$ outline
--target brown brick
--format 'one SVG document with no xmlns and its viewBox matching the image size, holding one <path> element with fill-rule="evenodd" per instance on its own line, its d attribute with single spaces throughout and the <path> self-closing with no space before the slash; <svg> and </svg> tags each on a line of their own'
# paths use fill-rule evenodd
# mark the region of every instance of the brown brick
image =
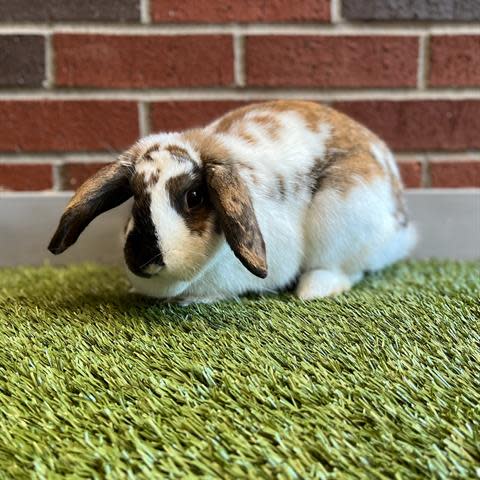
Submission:
<svg viewBox="0 0 480 480">
<path fill-rule="evenodd" d="M 52 165 L 46 164 L 0 164 L 0 190 L 30 191 L 47 190 L 53 187 Z"/>
<path fill-rule="evenodd" d="M 255 0 L 184 0 L 180 2 L 176 0 L 152 0 L 152 17 L 154 22 L 179 23 L 183 22 L 196 23 L 255 22 L 322 22 L 330 20 L 330 0 L 269 0 L 268 2 Z"/>
<path fill-rule="evenodd" d="M 249 102 L 235 101 L 171 101 L 167 102 L 160 102 L 151 104 L 151 119 L 152 131 L 156 132 L 165 131 L 179 131 L 190 128 L 203 126 L 214 120 L 225 113 L 236 108 L 243 106 Z"/>
<path fill-rule="evenodd" d="M 451 36 L 433 36 L 430 41 L 430 57 L 429 80 L 430 85 L 439 87 L 444 86 L 480 86 L 480 35 L 455 35 Z"/>
<path fill-rule="evenodd" d="M 338 102 L 333 105 L 353 117 L 370 128 L 384 139 L 394 149 L 400 151 L 420 151 L 435 150 L 458 151 L 480 148 L 480 100 L 460 100 L 456 101 L 438 100 L 426 101 L 366 101 Z"/>
<path fill-rule="evenodd" d="M 422 165 L 420 161 L 412 158 L 413 159 L 402 159 L 398 161 L 398 164 L 403 184 L 404 184 L 405 188 L 417 188 L 421 186 L 422 180 Z"/>
<path fill-rule="evenodd" d="M 406 36 L 397 37 L 389 36 L 251 36 L 246 38 L 246 68 L 247 84 L 257 86 L 341 87 L 412 87 L 416 85 L 417 73 L 418 38 Z"/>
<path fill-rule="evenodd" d="M 392 21 L 401 20 L 411 20 L 415 21 L 436 20 L 444 21 L 448 20 L 467 21 L 474 21 L 480 19 L 480 3 L 476 0 L 363 0 L 342 0 L 342 16 L 351 20 L 388 20 Z"/>
<path fill-rule="evenodd" d="M 453 158 L 449 159 L 434 159 L 430 161 L 429 166 L 431 182 L 431 187 L 442 188 L 473 187 L 480 187 L 480 159 L 464 160 L 457 160 Z"/>
<path fill-rule="evenodd" d="M 0 35 L 0 86 L 7 86 L 26 87 L 41 86 L 45 75 L 45 62 L 44 37 L 39 35 Z"/>
<path fill-rule="evenodd" d="M 97 21 L 104 22 L 117 21 L 121 22 L 132 21 L 136 21 L 140 19 L 140 4 L 139 0 L 118 0 L 112 1 L 98 0 L 0 0 L 0 21 L 14 22 L 39 22 L 62 21 Z"/>
<path fill-rule="evenodd" d="M 56 83 L 61 86 L 76 86 L 114 88 L 205 86 L 228 85 L 233 82 L 233 50 L 232 37 L 225 35 L 209 35 L 147 36 L 59 34 L 54 37 L 56 72 Z"/>
<path fill-rule="evenodd" d="M 105 163 L 88 163 L 72 162 L 63 165 L 61 169 L 61 178 L 62 184 L 61 186 L 62 190 L 75 190 L 84 182 L 101 168 L 107 164 Z"/>
<path fill-rule="evenodd" d="M 0 117 L 2 121 L 2 129 L 0 137 L 0 151 L 107 151 L 123 149 L 135 141 L 138 137 L 138 111 L 137 106 L 134 102 L 112 101 L 0 101 Z"/>
</svg>

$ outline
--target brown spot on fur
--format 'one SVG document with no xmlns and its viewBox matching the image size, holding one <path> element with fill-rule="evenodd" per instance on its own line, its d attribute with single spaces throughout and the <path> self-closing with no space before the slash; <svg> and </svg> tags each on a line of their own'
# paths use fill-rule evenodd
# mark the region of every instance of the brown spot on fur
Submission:
<svg viewBox="0 0 480 480">
<path fill-rule="evenodd" d="M 295 112 L 301 116 L 307 125 L 307 128 L 313 132 L 318 132 L 321 123 L 323 119 L 322 109 L 325 108 L 316 103 L 303 101 L 275 101 L 266 104 L 267 107 L 276 112 Z"/>
<path fill-rule="evenodd" d="M 281 200 L 284 200 L 286 197 L 286 192 L 287 194 L 286 187 L 286 183 L 285 179 L 282 174 L 277 174 L 276 177 L 276 181 L 278 190 L 280 197 Z"/>
<path fill-rule="evenodd" d="M 146 182 L 146 186 L 148 187 L 152 187 L 156 185 L 159 179 L 160 175 L 160 174 L 158 171 L 151 174 Z"/>
<path fill-rule="evenodd" d="M 241 125 L 243 126 L 239 126 L 238 130 L 237 135 L 246 142 L 253 145 L 257 143 L 257 139 L 250 133 L 248 131 L 245 126 Z"/>
<path fill-rule="evenodd" d="M 169 145 L 164 148 L 172 155 L 172 156 L 179 160 L 183 160 L 192 161 L 189 154 L 186 149 L 180 146 L 176 145 Z"/>
<path fill-rule="evenodd" d="M 143 154 L 141 158 L 148 161 L 152 161 L 153 159 L 150 154 L 161 149 L 159 144 L 155 144 L 155 145 L 150 146 Z"/>
<path fill-rule="evenodd" d="M 280 134 L 281 124 L 279 120 L 272 115 L 264 114 L 255 115 L 251 120 L 251 121 L 256 123 L 264 129 L 268 134 L 272 140 L 278 140 Z"/>
</svg>

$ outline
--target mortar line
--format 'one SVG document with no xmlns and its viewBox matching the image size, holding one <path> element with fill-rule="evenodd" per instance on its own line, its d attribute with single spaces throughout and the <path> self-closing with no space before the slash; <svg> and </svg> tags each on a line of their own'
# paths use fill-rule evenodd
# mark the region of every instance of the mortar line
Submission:
<svg viewBox="0 0 480 480">
<path fill-rule="evenodd" d="M 0 101 L 20 100 L 109 100 L 137 102 L 196 100 L 249 100 L 286 98 L 295 99 L 308 99 L 322 101 L 388 100 L 394 101 L 411 100 L 480 100 L 480 90 L 473 88 L 447 88 L 418 90 L 414 88 L 356 89 L 340 89 L 304 88 L 292 86 L 291 88 L 251 88 L 237 89 L 229 87 L 205 88 L 111 89 L 64 88 L 60 89 L 35 89 L 19 88 L 1 89 L 0 94 Z"/>
<path fill-rule="evenodd" d="M 52 190 L 57 191 L 61 191 L 62 189 L 63 184 L 62 173 L 62 164 L 58 163 L 53 163 L 52 166 Z"/>
<path fill-rule="evenodd" d="M 10 164 L 47 163 L 55 165 L 62 165 L 66 163 L 82 163 L 86 164 L 93 163 L 110 163 L 116 159 L 116 153 L 94 152 L 72 153 L 73 152 L 29 153 L 20 152 L 18 153 L 0 153 L 0 164 Z M 433 149 L 427 152 L 417 151 L 406 152 L 404 151 L 394 153 L 398 161 L 403 161 L 411 159 L 420 161 L 425 160 L 429 157 L 430 159 L 462 161 L 467 160 L 480 161 L 480 150 L 474 150 L 466 152 L 453 152 L 437 151 Z"/>
<path fill-rule="evenodd" d="M 339 23 L 288 23 L 276 24 L 272 23 L 256 24 L 238 24 L 234 23 L 218 24 L 158 24 L 146 23 L 132 24 L 98 23 L 56 23 L 50 24 L 20 23 L 1 23 L 0 28 L 0 34 L 33 33 L 44 34 L 53 32 L 95 34 L 125 35 L 132 34 L 144 35 L 155 34 L 161 35 L 218 34 L 233 34 L 236 28 L 240 34 L 261 35 L 370 35 L 419 35 L 428 33 L 441 35 L 478 34 L 479 23 L 466 22 L 460 23 L 438 23 L 420 22 L 412 24 L 404 23 L 387 23 L 371 24 L 344 22 L 341 18 Z M 151 18 L 142 12 L 142 21 L 151 22 Z M 140 12 L 144 11 L 147 0 L 142 0 L 144 6 Z"/>
<path fill-rule="evenodd" d="M 335 25 L 341 24 L 343 23 L 343 19 L 341 13 L 341 5 L 340 0 L 331 0 L 331 8 L 330 12 L 331 16 L 331 20 L 332 24 L 337 24 Z"/>
<path fill-rule="evenodd" d="M 241 87 L 245 86 L 245 62 L 244 64 L 245 56 L 245 40 L 243 36 L 236 30 L 233 37 L 234 61 L 234 82 L 237 87 Z"/>
<path fill-rule="evenodd" d="M 45 50 L 45 78 L 43 84 L 45 88 L 51 90 L 55 85 L 55 61 L 53 43 L 53 37 L 52 33 L 47 33 L 44 38 Z"/>
<path fill-rule="evenodd" d="M 147 24 L 147 25 L 151 23 L 151 15 L 150 4 L 150 0 L 140 0 L 140 19 L 143 24 Z"/>
<path fill-rule="evenodd" d="M 422 35 L 419 39 L 418 65 L 417 88 L 422 91 L 427 89 L 428 85 L 429 54 L 429 35 Z"/>
<path fill-rule="evenodd" d="M 138 102 L 139 118 L 139 132 L 142 137 L 149 135 L 151 131 L 150 118 L 150 104 L 147 102 Z"/>
<path fill-rule="evenodd" d="M 424 160 L 422 164 L 421 175 L 421 186 L 425 188 L 430 188 L 431 186 L 431 182 L 430 161 L 430 154 L 428 153 L 424 155 Z"/>
</svg>

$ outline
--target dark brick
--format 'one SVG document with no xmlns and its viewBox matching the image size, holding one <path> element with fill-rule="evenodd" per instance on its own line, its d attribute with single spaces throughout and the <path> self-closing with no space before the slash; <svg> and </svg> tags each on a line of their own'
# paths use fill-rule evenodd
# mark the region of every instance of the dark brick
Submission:
<svg viewBox="0 0 480 480">
<path fill-rule="evenodd" d="M 151 123 L 153 132 L 168 131 L 180 131 L 185 129 L 204 126 L 229 111 L 247 104 L 249 102 L 235 101 L 165 101 L 151 104 Z"/>
<path fill-rule="evenodd" d="M 429 84 L 436 87 L 447 86 L 480 86 L 480 35 L 451 35 L 447 36 L 433 36 L 430 41 L 430 55 L 429 78 Z"/>
<path fill-rule="evenodd" d="M 412 87 L 416 85 L 417 75 L 418 38 L 408 36 L 305 36 L 301 35 L 291 36 L 272 36 L 251 36 L 246 38 L 246 68 L 247 84 L 257 86 L 339 87 Z"/>
<path fill-rule="evenodd" d="M 231 35 L 184 35 L 172 36 L 154 35 L 150 36 L 124 35 L 95 35 L 59 34 L 54 36 L 55 61 L 56 65 L 56 83 L 61 86 L 84 86 L 108 88 L 207 86 L 228 85 L 233 82 L 233 43 Z"/>
<path fill-rule="evenodd" d="M 46 164 L 0 164 L 0 190 L 31 191 L 47 190 L 53 187 L 52 165 Z"/>
<path fill-rule="evenodd" d="M 26 0 L 0 0 L 0 22 L 10 22 L 14 21 L 21 22 L 78 21 L 96 21 L 103 22 L 118 21 L 123 22 L 138 21 L 140 18 L 139 0 Z"/>
<path fill-rule="evenodd" d="M 84 182 L 101 168 L 107 164 L 105 163 L 89 163 L 71 162 L 63 165 L 61 168 L 61 180 L 62 184 L 61 186 L 62 190 L 75 190 Z"/>
<path fill-rule="evenodd" d="M 44 37 L 37 35 L 2 35 L 0 38 L 0 86 L 17 86 L 26 87 L 41 86 L 45 75 L 45 60 Z"/>
<path fill-rule="evenodd" d="M 480 2 L 476 0 L 364 0 L 343 0 L 342 5 L 342 15 L 346 18 L 352 20 L 374 20 L 385 21 L 408 20 L 429 21 L 427 20 L 442 21 L 447 21 L 451 20 L 462 21 L 473 21 L 480 20 Z"/>
<path fill-rule="evenodd" d="M 0 139 L 0 151 L 10 152 L 27 151 L 31 152 L 62 151 L 108 151 L 124 149 L 137 140 L 139 135 L 138 124 L 138 109 L 136 103 L 124 101 L 0 101 L 0 118 L 2 119 Z"/>
<path fill-rule="evenodd" d="M 450 188 L 473 187 L 480 187 L 480 160 L 460 160 L 452 158 L 450 159 L 434 159 L 430 161 L 429 165 L 431 182 L 431 186 L 435 188 Z"/>
<path fill-rule="evenodd" d="M 330 20 L 330 0 L 270 0 L 266 1 L 250 0 L 181 0 L 152 0 L 152 17 L 154 22 L 179 23 L 185 22 L 196 23 L 249 22 L 324 22 Z"/>
<path fill-rule="evenodd" d="M 480 148 L 480 100 L 460 100 L 456 101 L 440 100 L 423 100 L 421 101 L 366 101 L 336 102 L 333 106 L 356 119 L 370 128 L 384 139 L 390 146 L 399 151 L 423 151 L 434 150 L 457 151 Z"/>
</svg>

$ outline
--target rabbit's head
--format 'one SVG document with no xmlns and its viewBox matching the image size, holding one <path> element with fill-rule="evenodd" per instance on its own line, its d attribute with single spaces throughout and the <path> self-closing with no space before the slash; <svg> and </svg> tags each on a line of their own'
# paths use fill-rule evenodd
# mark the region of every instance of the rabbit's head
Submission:
<svg viewBox="0 0 480 480">
<path fill-rule="evenodd" d="M 79 188 L 63 213 L 58 227 L 49 245 L 49 250 L 57 255 L 75 243 L 81 233 L 94 218 L 133 197 L 132 212 L 125 228 L 124 249 L 125 261 L 133 276 L 146 278 L 163 277 L 167 280 L 191 280 L 212 261 L 225 239 L 236 256 L 249 271 L 263 279 L 267 274 L 265 246 L 258 224 L 249 191 L 237 168 L 222 148 L 216 148 L 214 140 L 203 141 L 202 145 L 191 142 L 181 134 L 162 134 L 145 137 L 120 156 L 119 160 L 102 168 Z"/>
</svg>

